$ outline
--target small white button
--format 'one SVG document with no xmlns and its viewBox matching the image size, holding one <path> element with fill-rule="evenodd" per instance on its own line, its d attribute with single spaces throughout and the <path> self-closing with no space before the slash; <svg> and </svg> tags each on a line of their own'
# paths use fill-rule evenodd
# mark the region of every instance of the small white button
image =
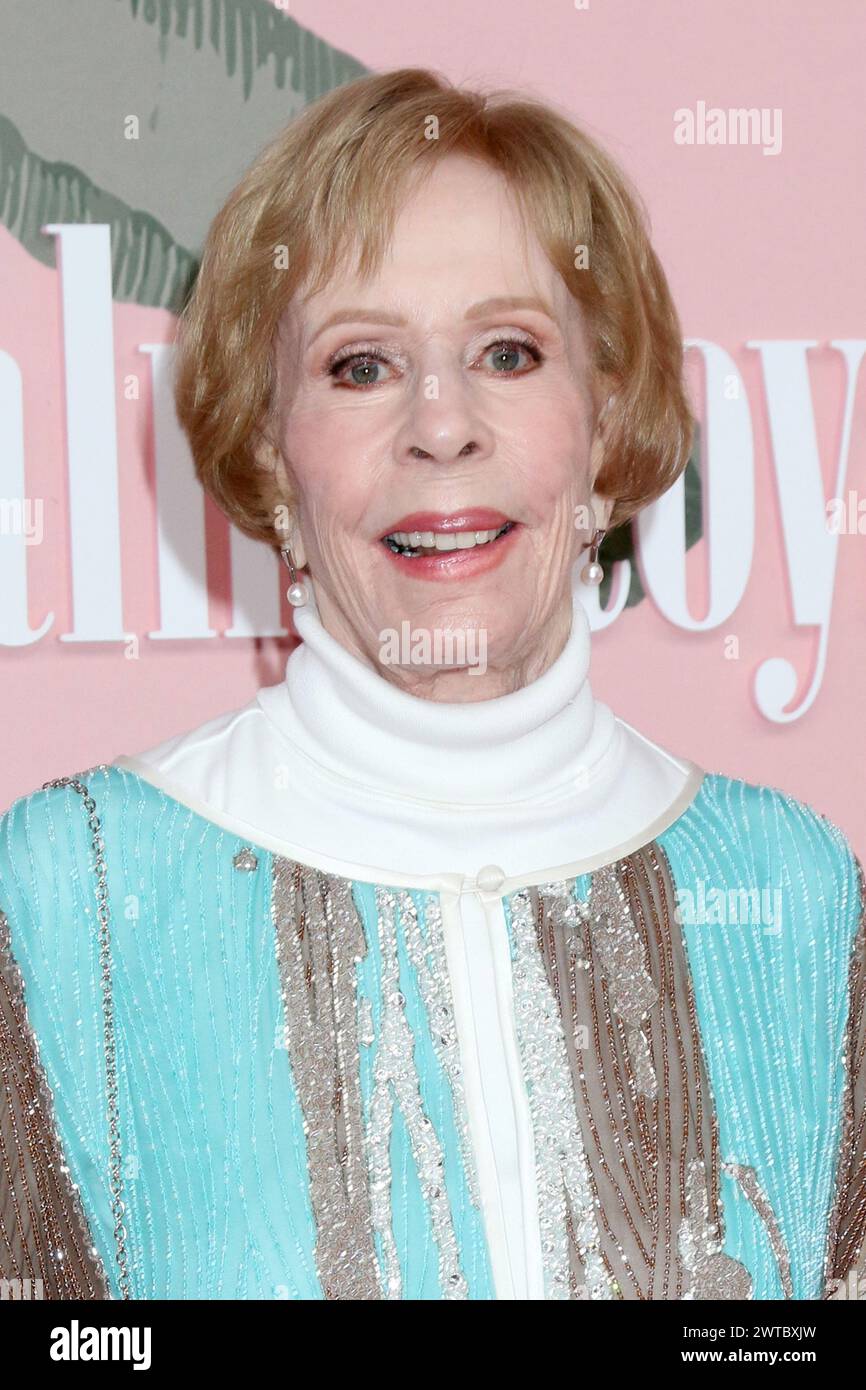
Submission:
<svg viewBox="0 0 866 1390">
<path fill-rule="evenodd" d="M 496 892 L 501 886 L 505 878 L 505 872 L 497 865 L 487 865 L 480 869 L 476 877 L 476 883 L 478 888 L 483 891 Z"/>
</svg>

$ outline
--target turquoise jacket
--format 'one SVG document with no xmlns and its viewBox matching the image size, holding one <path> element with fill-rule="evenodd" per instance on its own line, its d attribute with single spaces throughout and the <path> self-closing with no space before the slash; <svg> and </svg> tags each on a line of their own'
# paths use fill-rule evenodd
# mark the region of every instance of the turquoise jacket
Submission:
<svg viewBox="0 0 866 1390">
<path fill-rule="evenodd" d="M 447 983 L 439 970 L 437 895 L 393 885 L 341 880 L 290 861 L 232 834 L 122 767 L 103 765 L 17 800 L 0 819 L 4 1093 L 0 1153 L 0 1278 L 42 1278 L 49 1296 L 246 1299 L 495 1297 L 462 1109 L 459 1060 L 447 1036 Z M 782 792 L 707 773 L 693 802 L 652 844 L 601 871 L 511 894 L 504 904 L 514 963 L 520 1052 L 531 1097 L 550 1297 L 839 1297 L 864 1245 L 864 1034 L 864 894 L 861 867 L 841 831 L 812 809 Z M 580 1009 L 600 1022 L 576 1051 L 574 1026 Z M 563 1113 L 577 1116 L 585 1159 L 569 1147 Z"/>
</svg>

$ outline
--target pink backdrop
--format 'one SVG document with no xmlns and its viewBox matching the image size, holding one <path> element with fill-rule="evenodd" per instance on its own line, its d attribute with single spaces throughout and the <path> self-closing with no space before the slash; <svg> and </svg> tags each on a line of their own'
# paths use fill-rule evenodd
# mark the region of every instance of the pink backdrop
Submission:
<svg viewBox="0 0 866 1390">
<path fill-rule="evenodd" d="M 611 2 L 594 0 L 586 10 L 562 0 L 440 0 L 436 5 L 385 0 L 370 7 L 334 0 L 291 0 L 291 17 L 373 69 L 414 64 L 437 67 L 455 80 L 526 88 L 572 112 L 622 162 L 644 195 L 687 338 L 715 344 L 732 358 L 748 397 L 755 451 L 755 552 L 745 594 L 732 616 L 709 632 L 681 631 L 648 598 L 594 638 L 594 692 L 643 732 L 708 769 L 784 788 L 840 823 L 861 855 L 866 853 L 866 806 L 861 791 L 866 665 L 863 655 L 866 539 L 857 533 L 840 535 L 824 677 L 809 711 L 788 723 L 772 722 L 755 705 L 755 672 L 768 657 L 786 657 L 798 673 L 797 705 L 811 680 L 818 646 L 816 626 L 796 623 L 780 506 L 778 449 L 773 440 L 761 354 L 747 343 L 772 340 L 815 342 L 808 356 L 816 437 L 826 496 L 834 492 L 849 374 L 834 341 L 862 344 L 866 328 L 863 54 L 866 50 L 866 8 L 857 0 L 837 0 L 826 8 L 785 0 Z M 159 626 L 149 369 L 139 345 L 170 341 L 174 322 L 169 312 L 114 303 L 124 627 L 141 638 L 133 659 L 121 643 L 63 643 L 58 637 L 72 628 L 62 315 L 58 272 L 33 259 L 14 232 L 0 226 L 0 346 L 21 368 L 27 491 L 45 500 L 45 539 L 28 549 L 29 618 L 35 628 L 53 611 L 54 624 L 38 643 L 0 648 L 4 754 L 0 771 L 1 805 L 54 777 L 140 750 L 249 699 L 258 686 L 281 679 L 290 639 L 224 637 L 230 618 L 227 528 L 207 505 L 211 639 L 152 642 L 146 634 Z M 769 157 L 753 145 L 678 145 L 673 138 L 675 109 L 707 106 L 780 109 L 783 120 L 782 151 Z M 861 370 L 854 399 L 845 487 L 861 498 L 866 476 L 866 404 Z M 691 613 L 701 617 L 708 547 L 703 540 L 688 556 Z M 702 378 L 698 353 L 691 351 L 690 372 L 700 416 Z M 126 400 L 123 380 L 132 372 L 142 381 L 140 399 Z M 739 655 L 730 660 L 724 643 L 739 638 Z"/>
</svg>

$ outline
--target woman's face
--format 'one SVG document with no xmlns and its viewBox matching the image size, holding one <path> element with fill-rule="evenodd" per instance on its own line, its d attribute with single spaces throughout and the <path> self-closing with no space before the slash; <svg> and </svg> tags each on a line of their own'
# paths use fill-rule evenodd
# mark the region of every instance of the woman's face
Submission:
<svg viewBox="0 0 866 1390">
<path fill-rule="evenodd" d="M 452 154 L 403 202 L 389 252 L 378 274 L 366 282 L 344 273 L 313 297 L 297 296 L 282 321 L 279 355 L 281 481 L 297 500 L 297 523 L 290 535 L 295 564 L 308 564 L 323 624 L 343 645 L 403 688 L 429 698 L 470 701 L 508 692 L 541 674 L 561 650 L 571 623 L 570 570 L 594 525 L 605 526 L 610 505 L 590 491 L 602 454 L 593 440 L 588 351 L 579 308 L 533 235 L 526 246 L 518 211 L 502 175 L 478 162 Z M 396 652 L 382 646 L 390 629 L 399 635 L 407 622 L 410 634 L 463 633 L 480 669 L 472 680 L 465 664 L 449 664 L 460 647 Z"/>
</svg>

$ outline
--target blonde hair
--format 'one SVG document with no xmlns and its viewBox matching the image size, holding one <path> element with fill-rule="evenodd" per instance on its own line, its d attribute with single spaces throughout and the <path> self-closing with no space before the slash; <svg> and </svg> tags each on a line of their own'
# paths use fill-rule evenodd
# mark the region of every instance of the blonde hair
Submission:
<svg viewBox="0 0 866 1390">
<path fill-rule="evenodd" d="M 457 88 L 441 75 L 418 67 L 362 76 L 309 105 L 268 143 L 231 193 L 209 228 L 197 280 L 179 321 L 174 387 L 179 420 L 188 437 L 198 478 L 217 504 L 245 534 L 279 545 L 274 518 L 287 501 L 263 455 L 274 446 L 268 430 L 276 417 L 274 347 L 280 317 L 301 284 L 314 293 L 354 251 L 360 276 L 375 272 L 386 252 L 408 176 L 452 152 L 476 157 L 505 175 L 523 216 L 585 314 L 593 375 L 591 386 L 597 412 L 614 392 L 605 416 L 605 457 L 594 486 L 615 501 L 609 528 L 623 523 L 672 485 L 689 460 L 694 422 L 684 389 L 682 333 L 666 278 L 651 244 L 644 206 L 612 159 L 570 120 L 535 98 L 500 90 L 487 94 Z M 575 251 L 586 247 L 586 268 L 576 268 Z M 288 267 L 281 265 L 278 248 L 286 247 Z"/>
</svg>

